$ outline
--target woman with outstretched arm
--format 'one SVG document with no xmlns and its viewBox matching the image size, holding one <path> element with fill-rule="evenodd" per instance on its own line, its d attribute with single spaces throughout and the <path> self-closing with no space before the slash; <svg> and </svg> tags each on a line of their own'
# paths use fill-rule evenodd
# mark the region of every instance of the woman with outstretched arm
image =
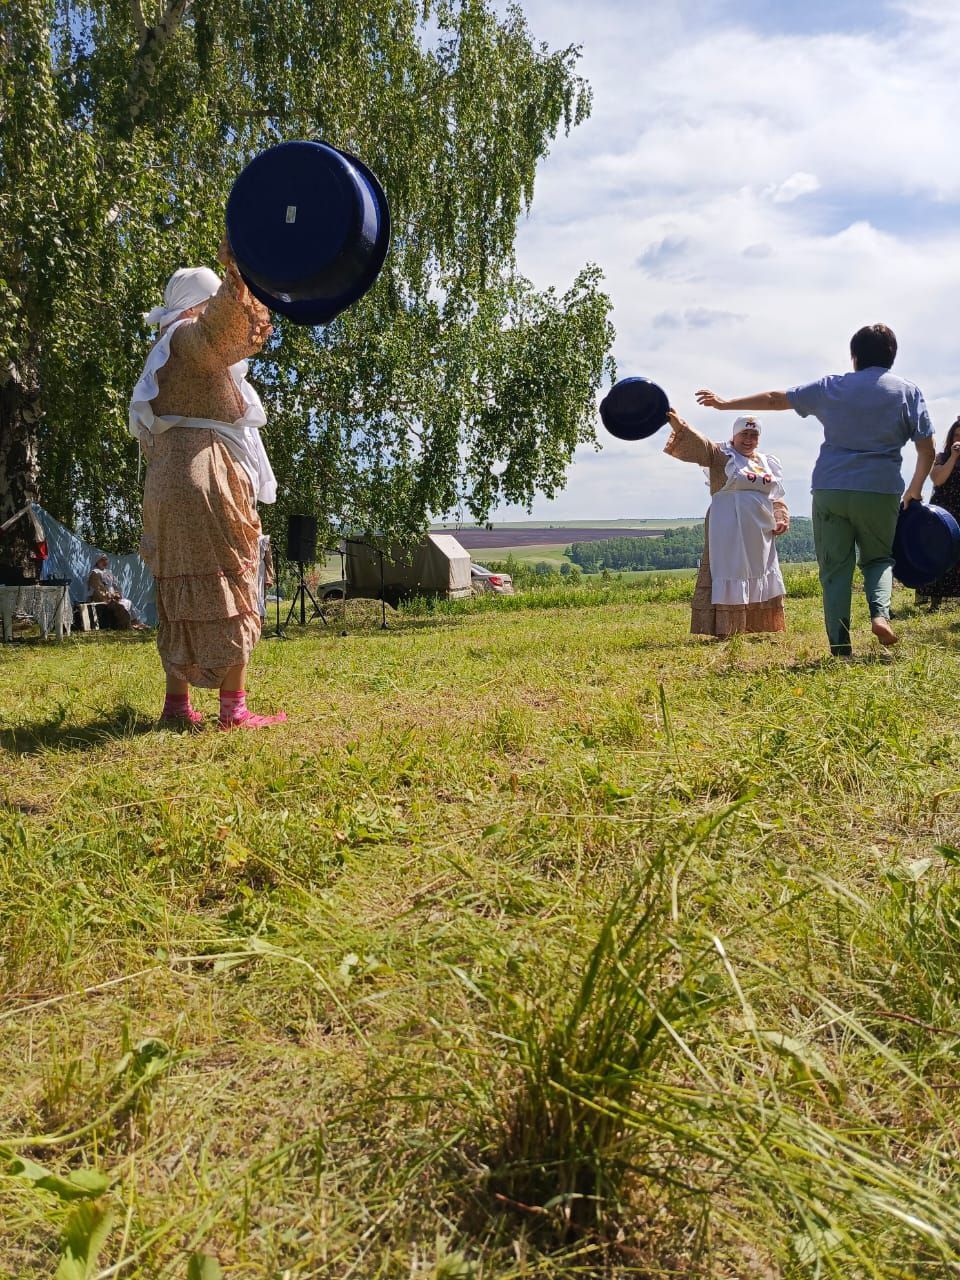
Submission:
<svg viewBox="0 0 960 1280">
<path fill-rule="evenodd" d="M 663 452 L 679 460 L 697 464 L 705 469 L 712 497 L 705 523 L 704 547 L 692 600 L 691 633 L 724 638 L 741 632 L 781 632 L 785 630 L 784 601 L 785 590 L 774 539 L 790 527 L 779 459 L 759 451 L 760 423 L 754 416 L 736 418 L 729 442 L 716 443 L 699 434 L 671 408 L 669 418 L 672 432 Z"/>
<path fill-rule="evenodd" d="M 890 623 L 894 534 L 900 508 L 919 498 L 935 457 L 933 430 L 923 397 L 917 386 L 890 373 L 897 351 L 896 337 L 886 325 L 876 324 L 859 329 L 849 342 L 853 371 L 780 391 L 771 391 L 727 400 L 704 388 L 696 393 L 700 405 L 723 410 L 778 411 L 792 409 L 802 417 L 815 416 L 823 427 L 824 438 L 813 474 L 813 530 L 823 596 L 824 618 L 832 655 L 851 655 L 850 625 L 853 571 L 858 555 L 874 636 L 887 647 L 899 640 Z M 918 450 L 914 476 L 904 491 L 900 472 L 903 448 L 911 440 Z"/>
</svg>

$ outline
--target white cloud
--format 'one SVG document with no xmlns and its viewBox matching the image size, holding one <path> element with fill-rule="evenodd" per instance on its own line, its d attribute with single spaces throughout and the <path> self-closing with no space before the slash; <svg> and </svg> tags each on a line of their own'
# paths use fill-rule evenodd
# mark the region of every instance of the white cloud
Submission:
<svg viewBox="0 0 960 1280">
<path fill-rule="evenodd" d="M 767 188 L 764 193 L 775 203 L 789 203 L 803 196 L 811 193 L 819 189 L 821 184 L 815 175 L 797 171 L 782 183 Z"/>
<path fill-rule="evenodd" d="M 954 344 L 956 299 L 960 294 L 960 219 L 947 216 L 960 195 L 954 124 L 960 113 L 960 12 L 920 0 L 899 5 L 898 28 L 873 30 L 865 0 L 863 31 L 801 35 L 749 28 L 717 0 L 686 0 L 660 7 L 596 0 L 586 21 L 580 0 L 524 0 L 532 32 L 553 47 L 583 43 L 582 71 L 594 87 L 593 118 L 556 144 L 539 174 L 532 217 L 520 227 L 520 266 L 539 285 L 566 286 L 585 260 L 600 263 L 613 301 L 620 373 L 648 375 L 663 385 L 680 411 L 717 439 L 729 425 L 728 416 L 697 409 L 692 392 L 704 385 L 731 396 L 789 385 L 848 368 L 848 338 L 861 324 L 883 319 L 901 340 L 897 371 L 921 384 L 941 434 L 960 409 L 960 379 Z M 574 518 L 693 514 L 706 507 L 700 472 L 663 457 L 660 437 L 632 446 L 613 441 L 601 431 L 603 451 L 579 450 L 565 493 L 553 503 L 537 502 L 535 515 Z M 788 413 L 768 417 L 763 443 L 782 457 L 795 510 L 809 509 L 809 476 L 819 443 L 817 426 Z"/>
</svg>

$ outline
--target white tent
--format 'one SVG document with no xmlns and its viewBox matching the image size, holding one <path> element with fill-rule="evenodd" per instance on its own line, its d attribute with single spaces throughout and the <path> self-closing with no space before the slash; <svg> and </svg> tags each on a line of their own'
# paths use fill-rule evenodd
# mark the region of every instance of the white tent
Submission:
<svg viewBox="0 0 960 1280">
<path fill-rule="evenodd" d="M 472 585 L 469 554 L 451 534 L 428 534 L 420 544 L 412 548 L 395 547 L 384 553 L 363 542 L 349 539 L 345 540 L 347 586 L 349 595 L 379 598 L 382 588 L 384 598 L 390 602 L 416 595 L 442 595 L 448 598 L 466 597 L 472 594 Z"/>
<path fill-rule="evenodd" d="M 33 510 L 43 526 L 47 544 L 48 558 L 43 562 L 42 579 L 69 579 L 69 592 L 74 604 L 89 599 L 87 582 L 90 571 L 97 559 L 106 554 L 110 569 L 119 582 L 122 596 L 130 599 L 137 617 L 149 625 L 156 625 L 157 619 L 153 576 L 137 553 L 118 555 L 104 552 L 83 540 L 64 526 L 41 507 L 35 504 Z"/>
</svg>

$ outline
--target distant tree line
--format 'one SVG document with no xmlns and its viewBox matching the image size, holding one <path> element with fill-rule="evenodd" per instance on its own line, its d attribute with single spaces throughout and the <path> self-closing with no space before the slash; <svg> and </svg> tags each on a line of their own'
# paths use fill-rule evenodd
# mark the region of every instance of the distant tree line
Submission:
<svg viewBox="0 0 960 1280">
<path fill-rule="evenodd" d="M 484 565 L 493 572 L 510 575 L 515 588 L 522 589 L 549 584 L 554 585 L 560 583 L 569 586 L 581 585 L 583 575 L 581 569 L 576 565 L 563 561 L 559 565 L 555 562 L 543 561 L 532 562 L 518 559 L 511 551 L 504 560 L 485 560 Z"/>
<path fill-rule="evenodd" d="M 662 536 L 641 538 L 621 536 L 603 540 L 572 543 L 565 554 L 585 572 L 670 569 L 695 567 L 703 555 L 704 527 L 702 522 L 690 526 L 665 530 Z M 786 562 L 813 561 L 815 557 L 811 519 L 793 517 L 789 531 L 776 540 L 780 560 Z"/>
</svg>

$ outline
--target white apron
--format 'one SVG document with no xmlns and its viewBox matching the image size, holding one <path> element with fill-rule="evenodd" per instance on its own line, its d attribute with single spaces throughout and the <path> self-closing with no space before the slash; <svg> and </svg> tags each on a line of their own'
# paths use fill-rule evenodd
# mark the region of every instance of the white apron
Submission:
<svg viewBox="0 0 960 1280">
<path fill-rule="evenodd" d="M 270 504 L 276 501 L 277 489 L 276 480 L 262 442 L 259 428 L 266 424 L 266 415 L 257 392 L 246 379 L 247 361 L 240 361 L 230 367 L 230 375 L 241 397 L 244 408 L 242 418 L 231 424 L 201 418 L 154 415 L 151 402 L 159 391 L 157 372 L 169 360 L 171 335 L 182 325 L 192 321 L 188 319 L 175 322 L 166 329 L 149 354 L 139 381 L 133 391 L 129 408 L 129 432 L 142 443 L 176 426 L 212 430 L 223 443 L 249 479 L 253 489 L 254 501 Z"/>
<path fill-rule="evenodd" d="M 722 446 L 727 456 L 725 487 L 713 495 L 709 513 L 709 536 L 708 543 L 713 605 L 740 606 L 761 603 L 786 594 L 778 560 L 773 532 L 776 522 L 772 501 L 784 499 L 780 461 L 773 456 L 756 453 L 753 458 L 746 458 L 729 445 Z"/>
</svg>

